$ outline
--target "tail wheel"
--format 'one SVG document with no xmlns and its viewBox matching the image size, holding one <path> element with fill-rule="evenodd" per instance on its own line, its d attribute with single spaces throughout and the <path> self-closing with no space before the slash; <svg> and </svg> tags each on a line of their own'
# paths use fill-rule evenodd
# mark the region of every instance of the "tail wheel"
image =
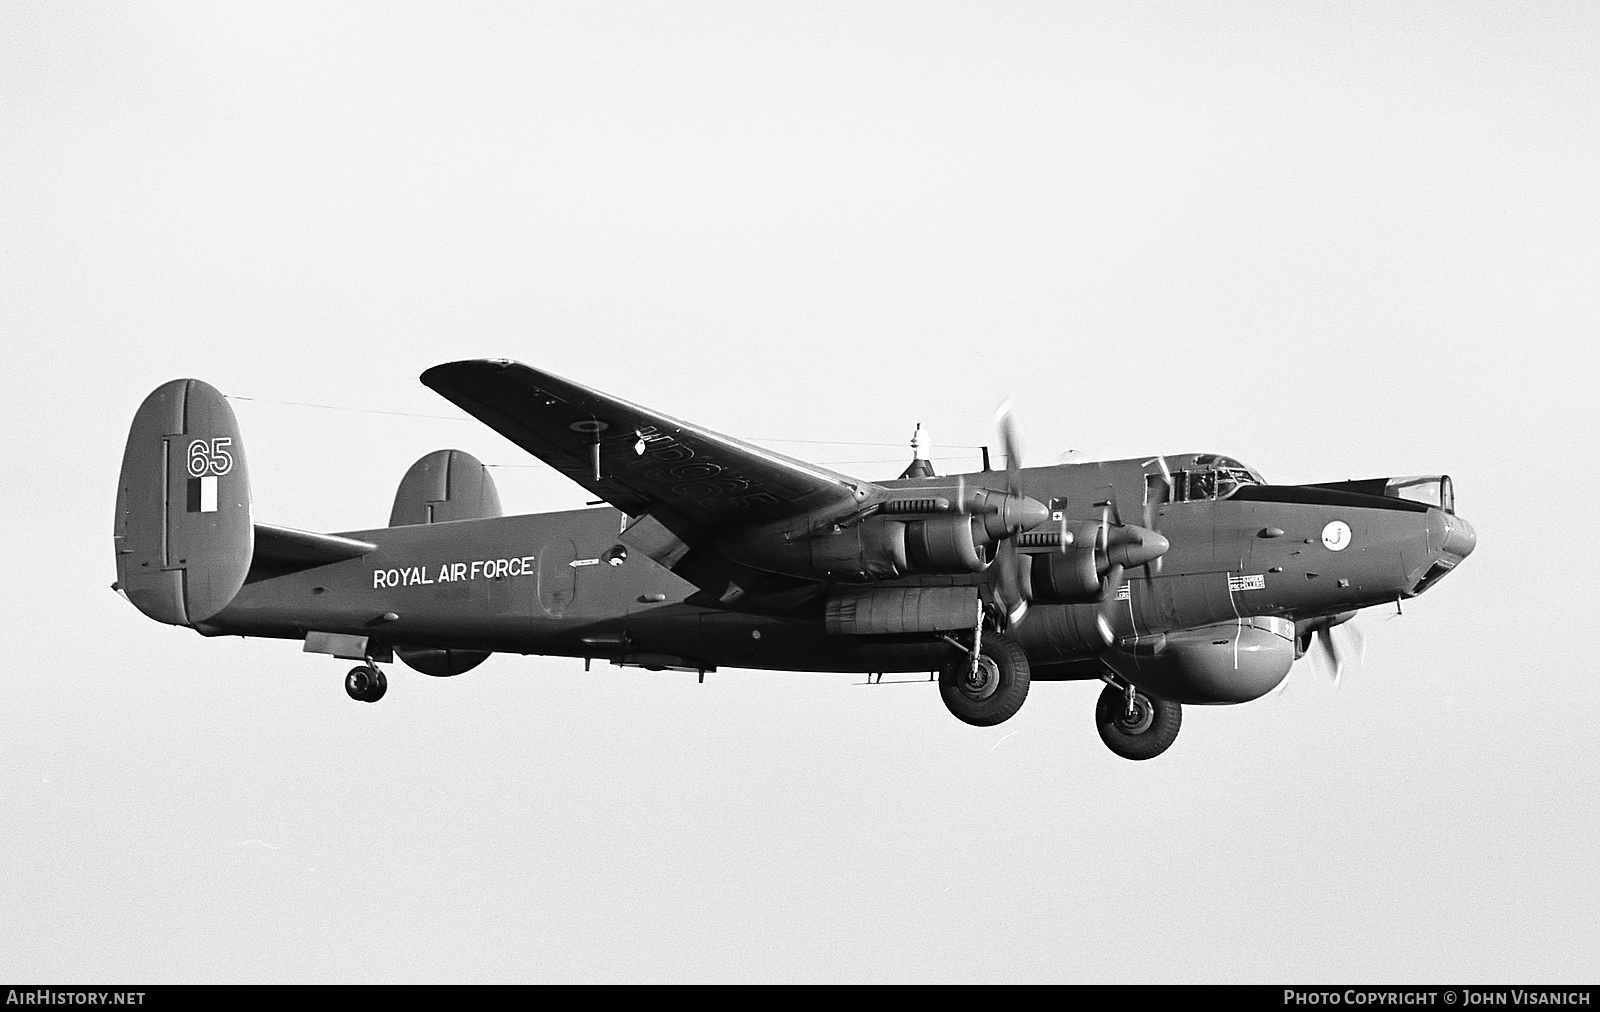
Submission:
<svg viewBox="0 0 1600 1012">
<path fill-rule="evenodd" d="M 1108 684 L 1100 695 L 1096 709 L 1096 722 L 1102 741 L 1116 754 L 1129 760 L 1146 760 L 1162 754 L 1175 740 L 1180 730 L 1182 714 L 1179 703 L 1135 691 L 1131 712 L 1125 690 Z"/>
<path fill-rule="evenodd" d="M 387 684 L 386 676 L 374 666 L 362 665 L 351 669 L 345 678 L 345 690 L 350 697 L 357 701 L 372 703 L 381 699 L 386 692 Z"/>
<path fill-rule="evenodd" d="M 1008 637 L 998 634 L 983 635 L 977 668 L 974 672 L 970 654 L 963 650 L 951 650 L 942 667 L 939 680 L 941 695 L 949 711 L 962 721 L 977 726 L 992 726 L 1007 720 L 1019 710 L 1026 698 L 1030 682 L 1030 667 L 1025 651 Z"/>
</svg>

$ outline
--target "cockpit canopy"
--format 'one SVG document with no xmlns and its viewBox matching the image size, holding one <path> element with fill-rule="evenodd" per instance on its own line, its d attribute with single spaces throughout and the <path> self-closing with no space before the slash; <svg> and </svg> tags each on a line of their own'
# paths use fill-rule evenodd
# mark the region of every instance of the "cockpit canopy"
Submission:
<svg viewBox="0 0 1600 1012">
<path fill-rule="evenodd" d="M 1406 500 L 1437 508 L 1451 514 L 1455 513 L 1455 500 L 1452 479 L 1447 475 L 1422 475 L 1378 478 L 1332 483 L 1320 483 L 1317 487 Z"/>
<path fill-rule="evenodd" d="M 1383 494 L 1390 497 L 1410 500 L 1439 508 L 1448 513 L 1455 514 L 1453 483 L 1448 475 L 1395 477 L 1388 479 Z"/>
<path fill-rule="evenodd" d="M 1244 466 L 1216 466 L 1172 471 L 1172 493 L 1165 498 L 1170 502 L 1189 502 L 1214 500 L 1226 498 L 1242 485 L 1261 484 L 1260 478 Z M 1148 480 L 1152 487 L 1152 499 L 1159 498 L 1164 478 L 1159 475 L 1151 475 Z"/>
</svg>

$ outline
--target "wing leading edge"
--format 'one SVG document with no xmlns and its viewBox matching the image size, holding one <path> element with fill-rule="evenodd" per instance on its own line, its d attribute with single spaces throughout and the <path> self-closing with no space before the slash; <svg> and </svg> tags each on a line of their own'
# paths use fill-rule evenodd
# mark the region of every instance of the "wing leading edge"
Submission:
<svg viewBox="0 0 1600 1012">
<path fill-rule="evenodd" d="M 630 516 L 652 515 L 691 543 L 701 534 L 721 528 L 774 521 L 809 513 L 853 510 L 878 490 L 875 485 L 779 454 L 508 360 L 471 360 L 438 365 L 421 374 L 421 381 L 521 447 Z"/>
</svg>

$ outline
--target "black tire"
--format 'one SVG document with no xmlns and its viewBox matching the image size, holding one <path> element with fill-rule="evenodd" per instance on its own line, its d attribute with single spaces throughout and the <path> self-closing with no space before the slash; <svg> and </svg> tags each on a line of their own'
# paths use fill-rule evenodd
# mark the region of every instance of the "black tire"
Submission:
<svg viewBox="0 0 1600 1012">
<path fill-rule="evenodd" d="M 971 668 L 969 653 L 952 648 L 941 668 L 939 680 L 941 695 L 949 711 L 960 720 L 976 726 L 992 726 L 1007 720 L 1019 710 L 1026 698 L 1030 683 L 1030 665 L 1023 649 L 1008 637 L 998 634 L 987 634 L 982 637 L 979 683 L 975 684 L 968 678 Z"/>
<path fill-rule="evenodd" d="M 351 669 L 347 674 L 345 681 L 345 690 L 353 700 L 374 703 L 381 699 L 386 692 L 387 682 L 383 673 L 374 667 L 363 665 Z"/>
<path fill-rule="evenodd" d="M 1096 708 L 1096 722 L 1100 736 L 1109 749 L 1119 756 L 1132 760 L 1147 760 L 1162 754 L 1175 741 L 1181 726 L 1182 712 L 1180 703 L 1137 692 L 1135 696 L 1135 713 L 1131 718 L 1126 711 L 1126 695 L 1123 689 L 1107 685 L 1100 695 Z"/>
</svg>

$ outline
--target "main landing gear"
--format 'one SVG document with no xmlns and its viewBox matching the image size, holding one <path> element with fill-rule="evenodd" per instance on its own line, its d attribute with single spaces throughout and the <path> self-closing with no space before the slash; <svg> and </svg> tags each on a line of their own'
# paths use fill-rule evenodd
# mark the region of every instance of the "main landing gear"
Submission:
<svg viewBox="0 0 1600 1012">
<path fill-rule="evenodd" d="M 939 683 L 941 695 L 949 711 L 960 720 L 976 726 L 992 726 L 1007 720 L 1019 710 L 1027 696 L 1030 683 L 1030 667 L 1026 654 L 1018 644 L 1007 636 L 992 632 L 985 634 L 980 624 L 973 631 L 974 649 L 950 637 L 945 638 L 953 645 L 940 671 Z"/>
<path fill-rule="evenodd" d="M 1177 737 L 1181 724 L 1181 707 L 1179 703 L 1147 695 L 1119 679 L 1115 682 L 1109 681 L 1099 698 L 1096 708 L 1096 722 L 1102 741 L 1117 755 L 1132 760 L 1150 759 L 1163 753 Z"/>
<path fill-rule="evenodd" d="M 387 686 L 386 676 L 371 662 L 350 669 L 345 679 L 345 690 L 353 700 L 371 703 L 377 702 L 384 696 Z"/>
</svg>

